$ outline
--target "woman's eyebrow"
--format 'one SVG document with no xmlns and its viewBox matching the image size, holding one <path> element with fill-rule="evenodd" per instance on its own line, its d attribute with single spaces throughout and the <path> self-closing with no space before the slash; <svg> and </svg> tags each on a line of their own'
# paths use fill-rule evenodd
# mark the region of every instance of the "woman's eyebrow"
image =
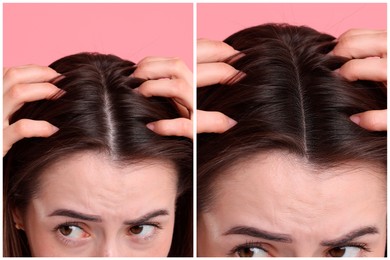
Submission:
<svg viewBox="0 0 390 260">
<path fill-rule="evenodd" d="M 350 242 L 359 237 L 370 234 L 378 234 L 379 232 L 377 227 L 373 226 L 367 226 L 352 231 L 346 234 L 339 238 L 332 240 L 326 241 L 322 241 L 321 244 L 322 246 L 333 247 L 342 246 Z"/>
<path fill-rule="evenodd" d="M 136 225 L 141 224 L 155 217 L 160 216 L 164 216 L 169 215 L 169 211 L 165 209 L 161 209 L 157 210 L 147 213 L 144 215 L 136 219 L 130 220 L 124 222 L 125 225 Z"/>
<path fill-rule="evenodd" d="M 102 222 L 102 220 L 100 216 L 94 215 L 90 215 L 86 214 L 71 210 L 65 209 L 57 209 L 47 216 L 63 216 L 78 219 L 86 221 L 98 222 Z"/>
<path fill-rule="evenodd" d="M 222 235 L 245 235 L 253 237 L 260 238 L 273 241 L 287 243 L 292 243 L 292 237 L 286 234 L 273 233 L 255 228 L 254 227 L 242 226 L 237 226 L 231 228 Z"/>
<path fill-rule="evenodd" d="M 98 222 L 102 222 L 102 218 L 100 216 L 87 214 L 78 212 L 73 210 L 63 209 L 58 209 L 56 210 L 47 216 L 63 216 L 82 220 L 87 221 Z M 153 218 L 158 216 L 169 215 L 169 214 L 168 210 L 164 209 L 160 209 L 148 213 L 138 218 L 133 220 L 129 220 L 124 222 L 125 225 L 135 225 L 146 222 L 147 221 Z"/>
</svg>

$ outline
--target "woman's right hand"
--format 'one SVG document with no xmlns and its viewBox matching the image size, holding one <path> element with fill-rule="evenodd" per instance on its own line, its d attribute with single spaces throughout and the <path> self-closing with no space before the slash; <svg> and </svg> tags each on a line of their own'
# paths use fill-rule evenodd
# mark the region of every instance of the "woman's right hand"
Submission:
<svg viewBox="0 0 390 260">
<path fill-rule="evenodd" d="M 226 83 L 239 73 L 236 69 L 223 61 L 230 57 L 239 53 L 239 52 L 224 42 L 205 39 L 199 39 L 197 42 L 197 87 L 203 87 L 221 83 Z M 237 122 L 220 112 L 214 111 L 209 111 L 197 110 L 197 133 L 222 133 L 234 126 Z"/>
<path fill-rule="evenodd" d="M 332 52 L 335 55 L 351 58 L 351 60 L 347 62 L 339 69 L 339 73 L 348 80 L 352 81 L 361 80 L 369 80 L 386 83 L 387 79 L 387 31 L 353 29 L 346 32 L 339 37 L 337 44 Z M 387 110 L 372 110 L 353 115 L 350 118 L 353 122 L 364 128 L 374 131 L 383 131 L 387 130 Z"/>
<path fill-rule="evenodd" d="M 37 65 L 28 65 L 24 66 L 8 68 L 3 68 L 3 157 L 11 149 L 12 145 L 23 138 L 38 137 L 48 137 L 58 131 L 58 128 L 45 121 L 41 121 L 28 119 L 21 119 L 11 125 L 9 121 L 10 118 L 17 110 L 21 108 L 24 103 L 45 99 L 50 99 L 61 90 L 49 82 L 60 75 L 51 68 Z"/>
</svg>

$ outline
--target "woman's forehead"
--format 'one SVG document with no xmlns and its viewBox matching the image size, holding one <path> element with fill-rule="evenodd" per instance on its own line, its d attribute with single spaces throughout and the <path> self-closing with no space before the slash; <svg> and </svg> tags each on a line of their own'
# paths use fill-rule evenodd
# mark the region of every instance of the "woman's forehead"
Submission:
<svg viewBox="0 0 390 260">
<path fill-rule="evenodd" d="M 215 196 L 209 209 L 203 214 L 221 219 L 218 225 L 223 230 L 239 225 L 247 225 L 275 231 L 282 233 L 309 235 L 322 234 L 331 237 L 342 232 L 346 233 L 351 229 L 359 228 L 363 224 L 368 226 L 378 223 L 386 214 L 386 177 L 382 170 L 369 164 L 360 163 L 352 163 L 318 171 L 298 159 L 281 153 L 254 156 L 251 160 L 243 161 L 228 170 L 228 174 L 221 174 L 213 190 Z"/>
<path fill-rule="evenodd" d="M 91 200 L 97 205 L 99 201 L 111 207 L 117 207 L 121 205 L 131 205 L 140 204 L 140 206 L 150 200 L 154 203 L 164 202 L 161 200 L 175 200 L 177 188 L 177 173 L 171 164 L 160 161 L 145 160 L 136 164 L 131 164 L 127 166 L 118 166 L 110 162 L 102 156 L 91 153 L 84 153 L 72 156 L 60 161 L 46 169 L 41 178 L 41 184 L 36 197 L 47 200 L 47 203 L 57 204 L 61 202 L 65 205 L 68 203 L 83 206 L 83 201 L 86 207 Z"/>
<path fill-rule="evenodd" d="M 225 205 L 224 201 L 231 205 L 235 202 L 239 203 L 240 215 L 247 205 L 250 209 L 256 209 L 262 214 L 272 209 L 279 213 L 283 212 L 297 216 L 304 211 L 308 213 L 303 215 L 311 218 L 332 212 L 341 211 L 345 208 L 364 207 L 381 204 L 383 209 L 386 202 L 386 175 L 383 169 L 367 163 L 352 162 L 343 164 L 337 167 L 318 169 L 296 156 L 278 152 L 274 152 L 266 155 L 261 154 L 239 163 L 229 169 L 216 180 L 213 192 L 215 191 L 214 204 Z"/>
</svg>

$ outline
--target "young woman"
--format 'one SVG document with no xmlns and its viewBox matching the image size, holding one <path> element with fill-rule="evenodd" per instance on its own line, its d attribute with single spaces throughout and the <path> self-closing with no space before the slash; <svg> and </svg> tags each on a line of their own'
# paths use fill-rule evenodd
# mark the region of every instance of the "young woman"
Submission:
<svg viewBox="0 0 390 260">
<path fill-rule="evenodd" d="M 187 137 L 158 135 L 150 129 L 150 124 L 163 124 L 184 118 L 173 99 L 161 97 L 145 97 L 141 91 L 154 83 L 138 77 L 148 73 L 149 64 L 146 60 L 138 65 L 115 56 L 92 53 L 81 53 L 61 58 L 47 67 L 27 66 L 10 69 L 5 72 L 4 79 L 5 94 L 4 99 L 5 120 L 4 139 L 4 232 L 4 256 L 192 256 L 192 140 Z"/>
<path fill-rule="evenodd" d="M 219 112 L 236 123 L 228 130 L 219 134 L 198 134 L 198 256 L 328 256 L 332 257 L 353 256 L 384 256 L 386 243 L 386 133 L 382 123 L 376 125 L 378 131 L 369 131 L 360 127 L 368 110 L 381 113 L 386 107 L 386 90 L 383 83 L 363 80 L 368 76 L 341 77 L 348 69 L 352 60 L 334 55 L 344 50 L 340 46 L 335 48 L 335 38 L 306 27 L 300 27 L 283 24 L 266 24 L 242 30 L 226 39 L 224 48 L 233 55 L 218 71 L 225 71 L 225 78 L 215 71 L 212 83 L 221 83 L 198 90 L 198 109 Z M 382 69 L 370 74 L 380 81 L 386 81 Z M 379 57 L 375 61 L 385 62 L 385 48 L 373 55 Z M 382 37 L 383 32 L 376 32 Z M 356 58 L 364 56 L 352 55 Z"/>
</svg>

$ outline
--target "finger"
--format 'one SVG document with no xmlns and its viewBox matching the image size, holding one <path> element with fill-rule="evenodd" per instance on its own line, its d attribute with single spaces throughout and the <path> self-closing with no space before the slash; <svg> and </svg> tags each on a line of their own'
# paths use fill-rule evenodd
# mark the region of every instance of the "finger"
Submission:
<svg viewBox="0 0 390 260">
<path fill-rule="evenodd" d="M 10 68 L 6 67 L 3 67 L 3 79 L 6 73 Z"/>
<path fill-rule="evenodd" d="M 193 88 L 189 85 L 188 85 L 186 81 L 181 79 L 160 79 L 158 80 L 148 80 L 141 84 L 137 91 L 141 94 L 146 97 L 156 96 L 160 96 L 173 98 L 179 103 L 183 105 L 187 108 L 192 111 L 193 103 Z"/>
<path fill-rule="evenodd" d="M 365 59 L 353 59 L 344 64 L 339 70 L 339 73 L 349 81 L 364 80 L 369 80 L 381 82 L 385 82 L 387 79 L 387 58 L 367 58 Z"/>
<path fill-rule="evenodd" d="M 34 65 L 25 65 L 27 66 L 14 67 L 7 69 L 5 69 L 5 73 L 3 79 L 3 87 L 4 92 L 10 89 L 14 85 L 18 84 L 35 83 L 47 82 L 61 75 L 51 68 L 50 67 Z"/>
<path fill-rule="evenodd" d="M 52 84 L 48 83 L 33 83 L 31 84 L 16 84 L 5 93 L 3 101 L 4 103 L 3 111 L 5 120 L 8 120 L 9 117 L 25 103 L 39 100 L 44 99 L 50 99 L 58 93 L 63 91 Z"/>
<path fill-rule="evenodd" d="M 225 63 L 221 62 L 216 63 L 206 63 L 197 65 L 197 87 L 202 87 L 211 85 L 216 84 L 223 84 L 228 82 L 240 72 L 233 67 Z"/>
<path fill-rule="evenodd" d="M 222 133 L 226 131 L 232 127 L 237 124 L 237 122 L 220 112 L 211 111 L 207 111 L 197 110 L 197 133 Z"/>
<path fill-rule="evenodd" d="M 375 56 L 382 57 L 386 56 L 387 52 L 387 32 L 378 32 L 380 33 L 366 34 L 362 34 L 352 35 L 347 37 L 343 37 L 339 38 L 338 42 L 332 52 L 335 55 L 342 56 L 350 58 L 363 58 Z"/>
<path fill-rule="evenodd" d="M 181 78 L 187 81 L 192 86 L 192 73 L 181 59 L 173 58 L 171 59 L 154 61 L 148 62 L 144 62 L 137 65 L 137 68 L 132 75 L 134 77 L 141 78 L 149 80 L 153 79 L 170 78 Z"/>
<path fill-rule="evenodd" d="M 371 110 L 373 111 L 368 111 L 361 113 L 353 115 L 350 117 L 351 121 L 368 130 L 375 131 L 386 131 L 387 129 L 387 110 Z"/>
<path fill-rule="evenodd" d="M 205 39 L 198 39 L 197 44 L 197 63 L 198 63 L 221 62 L 234 55 L 239 53 L 239 52 L 229 45 L 221 41 L 217 41 Z"/>
<path fill-rule="evenodd" d="M 386 30 L 381 30 L 363 29 L 349 29 L 338 37 L 338 39 L 343 38 L 347 38 L 351 36 L 366 34 L 367 35 L 372 34 L 376 34 L 386 32 Z"/>
<path fill-rule="evenodd" d="M 150 123 L 146 125 L 149 129 L 156 133 L 160 135 L 167 136 L 184 136 L 193 139 L 193 125 L 191 120 L 190 119 L 182 118 L 178 118 L 174 119 L 166 120 L 161 120 L 153 122 Z"/>
<path fill-rule="evenodd" d="M 3 131 L 3 157 L 7 153 L 14 143 L 24 138 L 37 137 L 48 137 L 58 131 L 59 129 L 46 121 L 38 121 L 27 119 L 22 119 L 7 127 Z"/>
<path fill-rule="evenodd" d="M 148 56 L 140 60 L 137 64 L 138 65 L 144 63 L 152 62 L 157 61 L 164 61 L 172 59 L 177 59 L 174 57 L 169 57 L 153 56 Z"/>
<path fill-rule="evenodd" d="M 191 118 L 193 110 L 193 107 L 189 108 L 185 106 L 180 103 L 175 99 L 173 99 L 175 102 L 175 104 L 178 110 L 180 115 L 181 115 L 181 117 L 187 118 Z"/>
</svg>

